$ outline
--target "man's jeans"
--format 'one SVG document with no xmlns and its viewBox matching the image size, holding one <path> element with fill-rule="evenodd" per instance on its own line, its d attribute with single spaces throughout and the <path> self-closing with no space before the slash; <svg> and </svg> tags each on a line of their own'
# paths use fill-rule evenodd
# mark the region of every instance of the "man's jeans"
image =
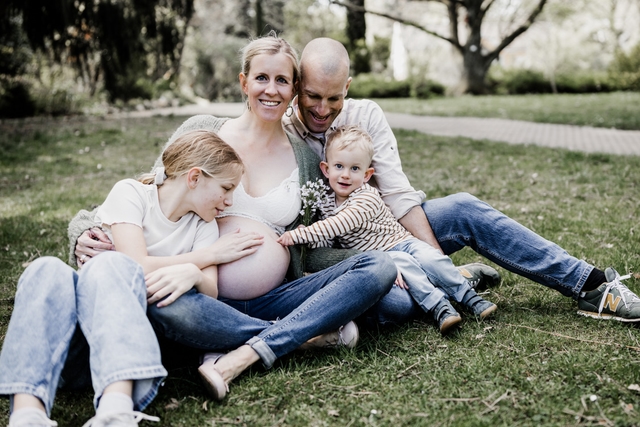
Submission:
<svg viewBox="0 0 640 427">
<path fill-rule="evenodd" d="M 184 294 L 169 306 L 158 308 L 156 304 L 148 307 L 148 315 L 157 331 L 165 337 L 190 347 L 211 351 L 225 351 L 248 343 L 258 353 L 265 367 L 271 367 L 275 359 L 293 351 L 312 337 L 337 329 L 363 313 L 388 292 L 396 277 L 396 269 L 390 257 L 383 252 L 369 251 L 352 257 L 330 268 L 282 285 L 255 299 L 244 301 L 224 299 L 217 300 L 193 291 Z"/>
<path fill-rule="evenodd" d="M 157 393 L 158 386 L 167 374 L 161 363 L 159 344 L 146 316 L 146 287 L 141 266 L 130 258 L 118 252 L 105 252 L 93 258 L 78 272 L 53 256 L 36 259 L 23 273 L 18 284 L 13 312 L 0 356 L 0 394 L 13 396 L 18 393 L 30 394 L 42 400 L 49 415 L 58 385 L 76 388 L 93 384 L 96 406 L 106 386 L 116 381 L 134 380 L 133 400 L 135 409 L 142 410 L 151 402 Z"/>
<path fill-rule="evenodd" d="M 447 197 L 429 200 L 423 203 L 422 207 L 437 239 L 445 254 L 450 255 L 466 246 L 506 269 L 540 284 L 556 290 L 566 296 L 577 298 L 593 267 L 584 261 L 571 256 L 563 249 L 556 244 L 547 240 L 468 193 L 458 193 Z M 408 294 L 395 286 L 368 314 L 368 320 L 379 324 L 392 323 L 401 323 L 419 314 L 419 310 Z"/>
</svg>

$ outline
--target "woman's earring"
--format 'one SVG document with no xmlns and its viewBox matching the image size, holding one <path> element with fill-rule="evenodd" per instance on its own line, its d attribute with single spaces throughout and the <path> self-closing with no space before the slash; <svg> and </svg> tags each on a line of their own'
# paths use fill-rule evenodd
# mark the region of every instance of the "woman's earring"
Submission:
<svg viewBox="0 0 640 427">
<path fill-rule="evenodd" d="M 286 110 L 285 114 L 287 117 L 291 117 L 293 113 L 293 108 L 291 104 L 289 104 L 288 108 Z"/>
</svg>

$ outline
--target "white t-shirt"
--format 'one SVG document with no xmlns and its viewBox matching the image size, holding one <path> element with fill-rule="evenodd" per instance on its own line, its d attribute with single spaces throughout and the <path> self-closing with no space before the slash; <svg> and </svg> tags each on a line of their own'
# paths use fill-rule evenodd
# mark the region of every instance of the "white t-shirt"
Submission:
<svg viewBox="0 0 640 427">
<path fill-rule="evenodd" d="M 110 225 L 120 223 L 134 224 L 142 228 L 149 256 L 171 256 L 186 253 L 212 244 L 219 238 L 219 230 L 215 220 L 208 223 L 192 212 L 188 213 L 175 222 L 169 220 L 162 212 L 159 205 L 157 186 L 153 184 L 147 185 L 132 179 L 125 179 L 115 184 L 105 201 L 98 209 L 95 219 L 97 225 L 102 227 L 113 242 Z"/>
</svg>

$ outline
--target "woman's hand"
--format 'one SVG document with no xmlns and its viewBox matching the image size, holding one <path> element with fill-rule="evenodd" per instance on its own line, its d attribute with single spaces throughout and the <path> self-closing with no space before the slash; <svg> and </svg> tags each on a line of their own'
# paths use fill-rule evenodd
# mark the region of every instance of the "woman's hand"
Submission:
<svg viewBox="0 0 640 427">
<path fill-rule="evenodd" d="M 158 304 L 158 307 L 163 307 L 172 303 L 183 294 L 191 289 L 201 278 L 202 272 L 195 264 L 179 264 L 160 268 L 146 275 L 145 279 L 147 287 L 147 301 L 149 305 L 166 298 Z"/>
<path fill-rule="evenodd" d="M 401 273 L 400 269 L 397 269 L 397 277 L 394 283 L 394 285 L 395 285 L 403 289 L 407 290 L 409 289 L 404 280 Z"/>
<path fill-rule="evenodd" d="M 108 236 L 104 232 L 104 231 L 97 227 L 94 227 L 85 231 L 78 239 L 75 249 L 76 261 L 79 267 L 81 267 L 91 258 L 102 252 L 110 250 L 115 250 L 115 248 Z"/>
<path fill-rule="evenodd" d="M 220 264 L 229 263 L 254 253 L 258 250 L 258 247 L 264 243 L 264 236 L 255 232 L 241 232 L 239 228 L 233 232 L 223 235 L 214 243 L 210 247 L 216 255 L 216 260 L 215 264 Z"/>
</svg>

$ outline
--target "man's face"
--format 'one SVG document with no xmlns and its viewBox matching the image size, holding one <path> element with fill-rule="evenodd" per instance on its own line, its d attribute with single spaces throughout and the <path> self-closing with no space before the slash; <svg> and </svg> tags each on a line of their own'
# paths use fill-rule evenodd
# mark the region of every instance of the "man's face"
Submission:
<svg viewBox="0 0 640 427">
<path fill-rule="evenodd" d="M 305 71 L 304 77 L 300 82 L 300 89 L 298 97 L 298 106 L 301 120 L 312 133 L 323 133 L 327 131 L 342 109 L 347 91 L 351 81 L 350 77 L 347 78 L 340 73 L 337 75 L 326 75 L 322 71 L 310 69 Z"/>
</svg>

